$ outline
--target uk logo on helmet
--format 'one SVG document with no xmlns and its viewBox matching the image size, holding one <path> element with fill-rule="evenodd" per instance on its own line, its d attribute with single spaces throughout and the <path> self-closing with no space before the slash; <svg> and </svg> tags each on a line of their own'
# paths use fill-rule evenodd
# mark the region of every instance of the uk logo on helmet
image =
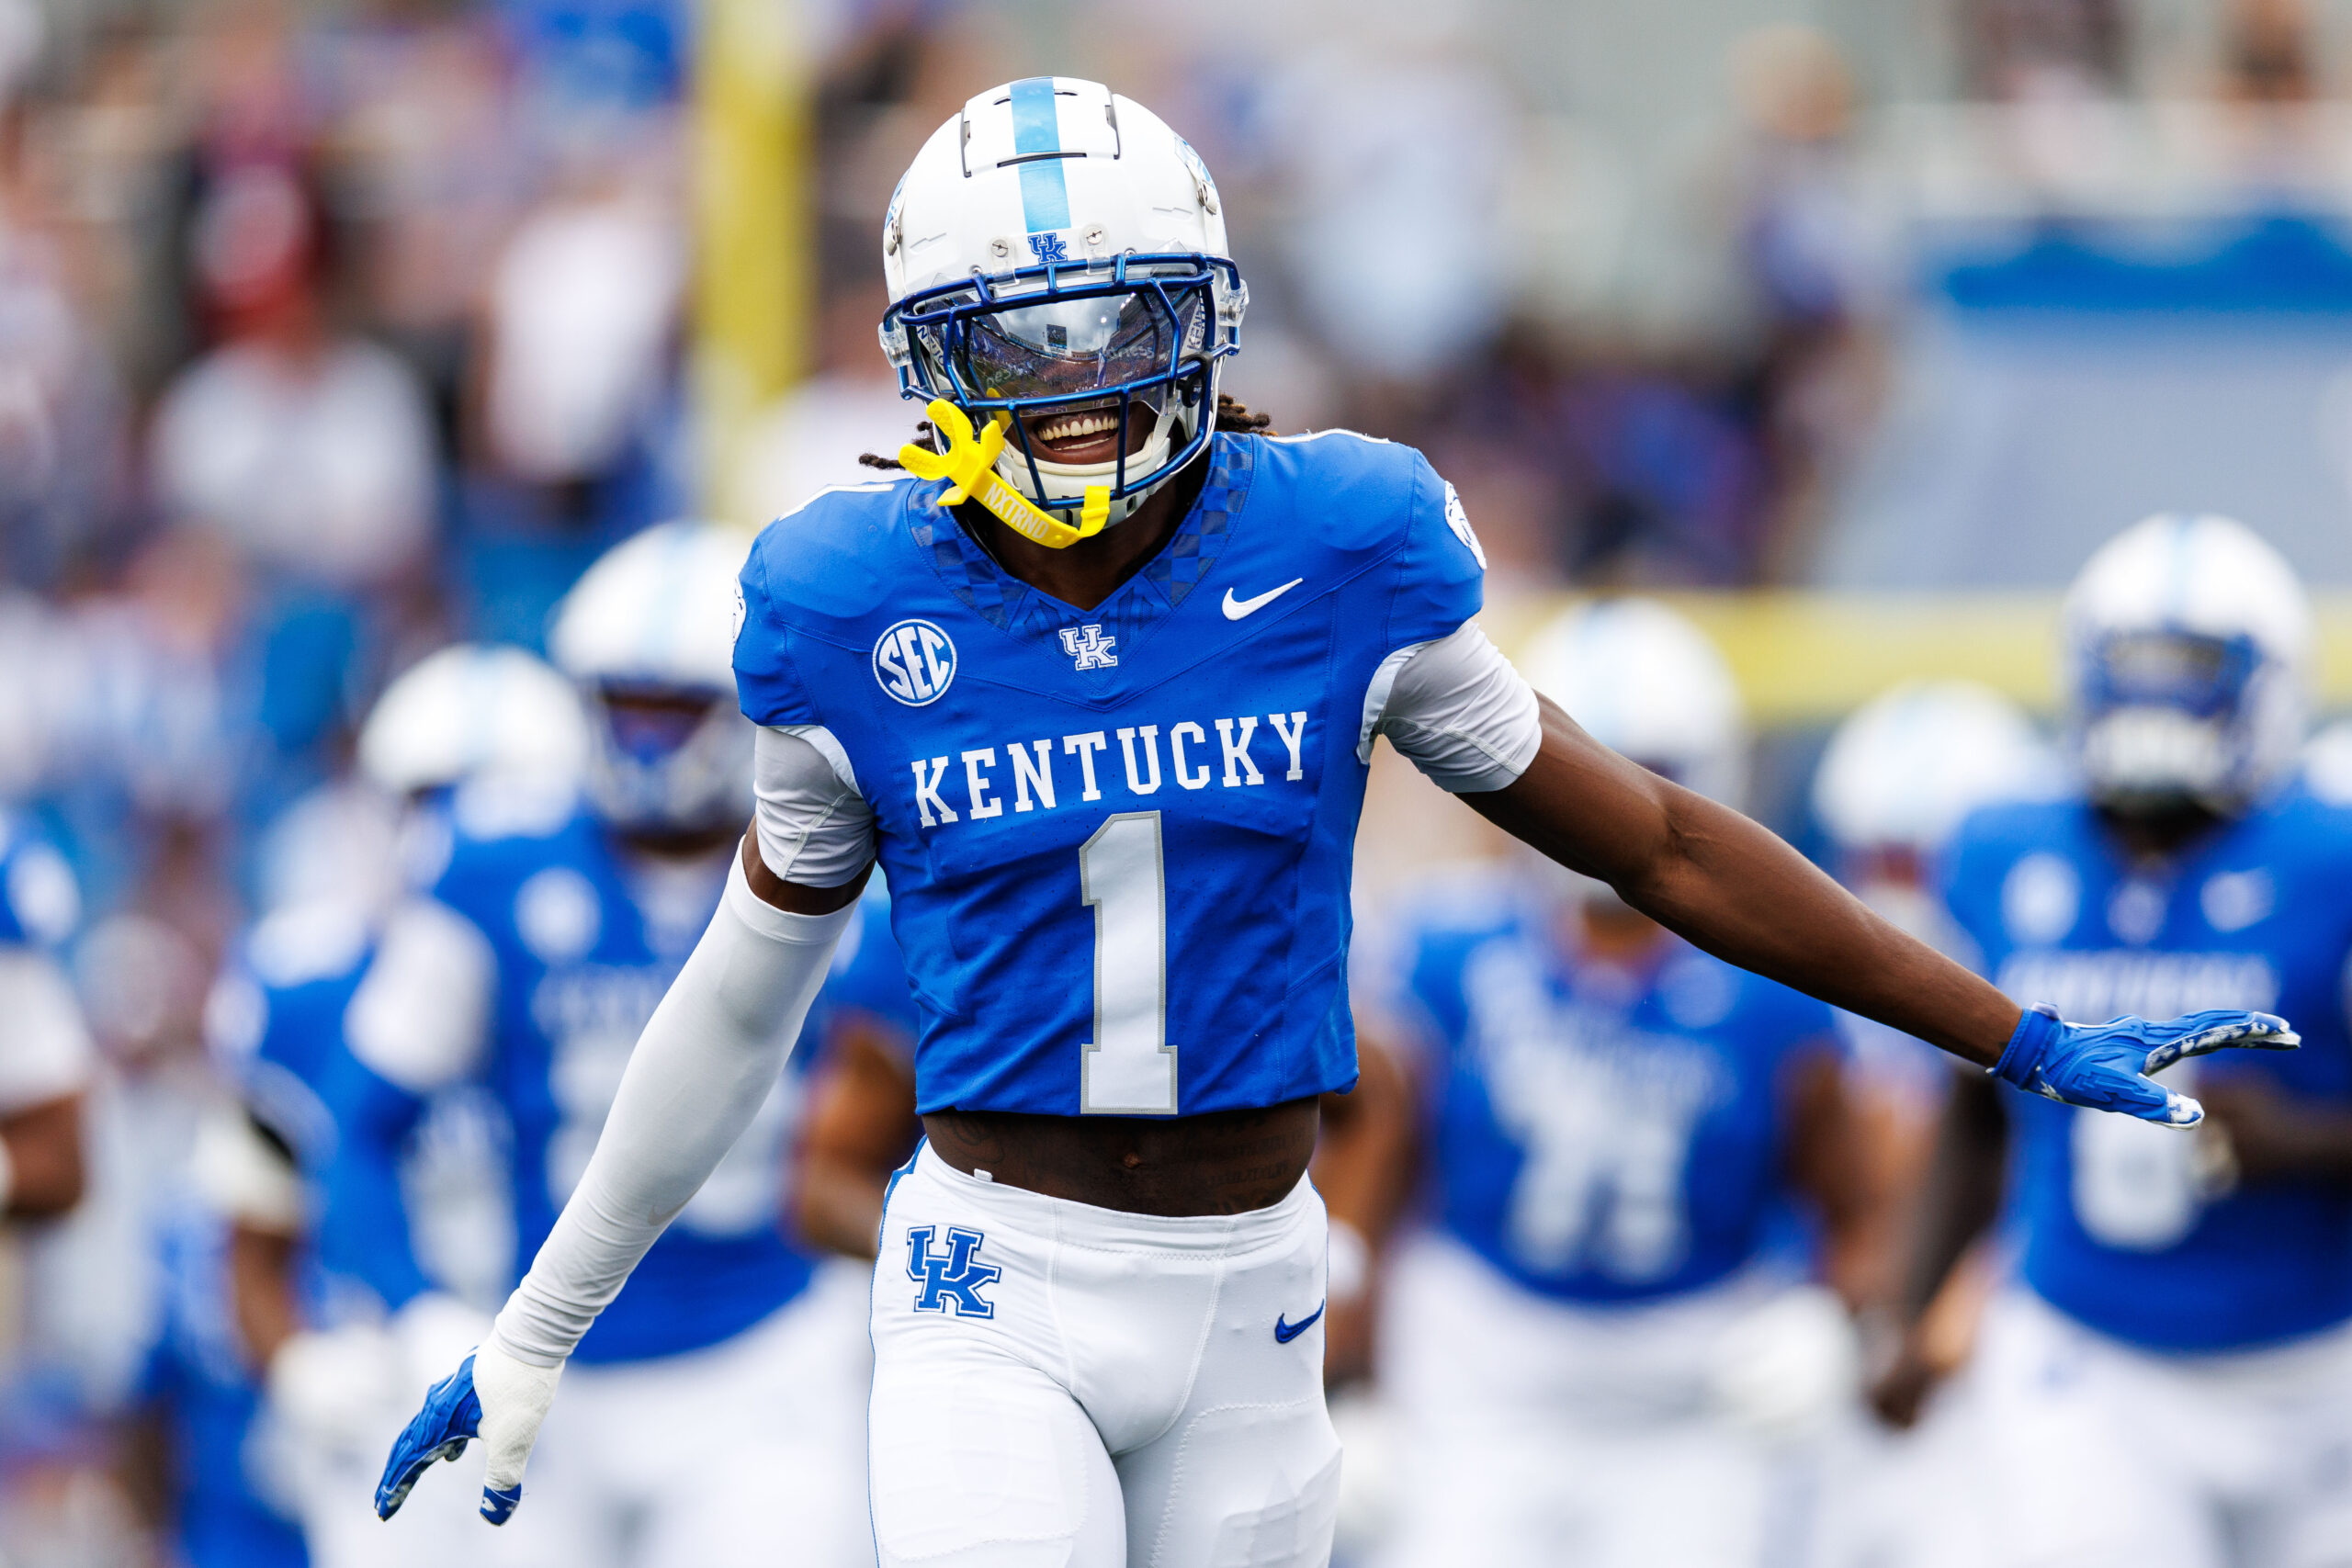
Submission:
<svg viewBox="0 0 2352 1568">
<path fill-rule="evenodd" d="M 925 619 L 908 619 L 892 626 L 878 639 L 872 653 L 872 666 L 878 683 L 888 694 L 905 705 L 922 706 L 936 701 L 953 682 L 958 659 L 953 642 L 944 630 Z"/>
<path fill-rule="evenodd" d="M 1063 265 L 1072 260 L 1061 234 L 1050 231 L 1032 234 L 1027 237 L 1027 243 L 1039 263 L 1046 265 Z"/>
</svg>

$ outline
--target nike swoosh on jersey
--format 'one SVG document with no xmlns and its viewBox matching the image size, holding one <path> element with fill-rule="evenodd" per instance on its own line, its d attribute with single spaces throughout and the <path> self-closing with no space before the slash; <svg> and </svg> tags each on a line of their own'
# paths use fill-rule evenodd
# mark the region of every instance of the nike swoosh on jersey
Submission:
<svg viewBox="0 0 2352 1568">
<path fill-rule="evenodd" d="M 1254 597 L 1245 600 L 1237 600 L 1230 586 L 1226 591 L 1222 605 L 1223 615 L 1230 621 L 1237 621 L 1249 615 L 1305 581 L 1299 578 Z"/>
<path fill-rule="evenodd" d="M 1329 1302 L 1318 1304 L 1315 1313 L 1295 1325 L 1287 1323 L 1280 1314 L 1273 1331 L 1278 1343 L 1288 1344 L 1316 1324 L 1323 1315 Z"/>
</svg>

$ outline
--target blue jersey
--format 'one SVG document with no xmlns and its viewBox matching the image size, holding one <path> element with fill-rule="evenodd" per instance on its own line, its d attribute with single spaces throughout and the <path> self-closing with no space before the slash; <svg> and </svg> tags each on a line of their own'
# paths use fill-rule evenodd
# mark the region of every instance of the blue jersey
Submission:
<svg viewBox="0 0 2352 1568">
<path fill-rule="evenodd" d="M 207 1006 L 209 1043 L 238 1081 L 245 1104 L 256 1121 L 283 1142 L 306 1177 L 323 1179 L 336 1146 L 335 1114 L 328 1100 L 340 1075 L 344 1015 L 372 959 L 371 933 L 361 912 L 335 906 L 298 906 L 266 916 L 238 942 Z"/>
<path fill-rule="evenodd" d="M 624 863 L 606 831 L 594 818 L 579 815 L 481 837 L 468 830 L 461 808 L 458 835 L 435 895 L 481 931 L 495 955 L 496 988 L 486 1082 L 511 1119 L 514 1217 L 519 1258 L 535 1256 L 586 1164 L 639 1032 L 714 912 L 723 886 L 724 858 L 695 887 L 695 897 L 663 901 Z M 578 1348 L 582 1361 L 622 1361 L 673 1354 L 717 1343 L 759 1322 L 798 1293 L 809 1279 L 810 1260 L 786 1244 L 780 1231 L 785 1154 L 798 1111 L 805 1064 L 796 1052 L 793 1066 L 732 1151 L 650 1252 Z"/>
<path fill-rule="evenodd" d="M 1441 1224 L 1507 1276 L 1531 1290 L 1575 1302 L 1650 1301 L 1698 1289 L 1729 1276 L 1759 1255 L 1781 1208 L 1787 1063 L 1803 1050 L 1836 1050 L 1829 1008 L 1668 937 L 1668 953 L 1643 978 L 1575 962 L 1553 937 L 1550 908 L 1500 889 L 1426 920 L 1413 937 L 1408 971 L 1413 1010 L 1424 1018 L 1439 1050 L 1426 1076 L 1432 1208 Z"/>
<path fill-rule="evenodd" d="M 226 1256 L 227 1225 L 216 1216 L 189 1208 L 175 1214 L 163 1235 L 158 1261 L 163 1297 L 156 1340 L 150 1349 L 142 1380 L 141 1402 L 156 1408 L 170 1438 L 176 1559 L 194 1568 L 301 1568 L 308 1561 L 301 1536 L 278 1505 L 268 1500 L 269 1483 L 286 1474 L 286 1455 L 271 1451 L 268 1428 L 259 1420 L 261 1396 L 232 1320 Z"/>
<path fill-rule="evenodd" d="M 735 660 L 742 708 L 756 723 L 830 730 L 871 806 L 921 1025 L 917 1058 L 918 1106 L 1052 1113 L 1187 1114 L 1266 1105 L 1350 1086 L 1356 1069 L 1345 977 L 1352 844 L 1366 776 L 1365 693 L 1389 653 L 1451 634 L 1479 608 L 1482 566 L 1452 491 L 1412 449 L 1334 432 L 1294 441 L 1218 434 L 1200 498 L 1161 550 L 1101 605 L 1078 611 L 1003 573 L 937 503 L 945 485 L 910 479 L 826 493 L 763 533 L 746 565 Z"/>
<path fill-rule="evenodd" d="M 2352 1055 L 2342 990 L 2352 936 L 2352 816 L 2296 788 L 2246 818 L 2216 829 L 2162 867 L 2128 867 L 2089 807 L 2075 801 L 2006 807 L 1981 811 L 1964 825 L 1949 856 L 1948 898 L 1997 986 L 2020 1002 L 2050 1001 L 2068 1019 L 2097 1022 L 2129 1013 L 2156 1020 L 2211 1007 L 2282 1013 L 2303 1036 L 2294 1053 L 2226 1053 L 2175 1066 L 2166 1080 L 2193 1089 L 2196 1078 L 2259 1072 L 2293 1096 L 2340 1107 L 2352 1101 Z M 2253 1346 L 2317 1330 L 2352 1316 L 2352 1190 L 2320 1181 L 2272 1181 L 2220 1195 L 2209 1190 L 2197 1156 L 2201 1137 L 2022 1095 L 2005 1097 L 2019 1138 L 2013 1201 L 2024 1232 L 2023 1277 L 2052 1303 L 2096 1329 L 2154 1348 L 2196 1350 Z"/>
</svg>

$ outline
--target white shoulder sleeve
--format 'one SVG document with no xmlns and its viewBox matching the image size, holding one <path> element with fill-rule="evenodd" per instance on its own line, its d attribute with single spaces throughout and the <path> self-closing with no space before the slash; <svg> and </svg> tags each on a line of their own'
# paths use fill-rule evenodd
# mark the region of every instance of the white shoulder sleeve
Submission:
<svg viewBox="0 0 2352 1568">
<path fill-rule="evenodd" d="M 0 1117 L 43 1104 L 83 1090 L 89 1081 L 96 1056 L 74 988 L 55 959 L 44 951 L 28 946 L 0 947 Z"/>
<path fill-rule="evenodd" d="M 1367 689 L 1358 750 L 1359 761 L 1369 762 L 1374 735 L 1385 734 L 1396 750 L 1440 786 L 1453 793 L 1478 793 L 1500 788 L 1515 781 L 1533 761 L 1543 739 L 1536 694 L 1475 623 L 1466 623 L 1446 637 L 1397 649 L 1380 665 Z"/>
<path fill-rule="evenodd" d="M 554 1366 L 564 1360 L 659 1235 L 707 1180 L 775 1088 L 843 930 L 857 918 L 857 902 L 821 917 L 777 911 L 752 892 L 738 856 L 711 924 L 647 1024 L 629 1059 L 594 1152 L 548 1238 L 497 1319 L 495 1337 L 511 1354 L 536 1366 Z"/>
<path fill-rule="evenodd" d="M 816 726 L 762 727 L 755 736 L 754 779 L 757 837 L 763 862 L 778 878 L 808 886 L 834 887 L 852 882 L 875 859 L 873 811 L 862 795 L 845 751 L 827 728 Z"/>
<path fill-rule="evenodd" d="M 486 1053 L 496 986 L 496 959 L 488 939 L 471 922 L 435 898 L 414 897 L 401 904 L 389 916 L 373 961 L 354 995 L 345 1017 L 346 1042 L 355 1057 L 383 1078 L 413 1093 L 424 1094 L 458 1082 L 478 1069 Z"/>
</svg>

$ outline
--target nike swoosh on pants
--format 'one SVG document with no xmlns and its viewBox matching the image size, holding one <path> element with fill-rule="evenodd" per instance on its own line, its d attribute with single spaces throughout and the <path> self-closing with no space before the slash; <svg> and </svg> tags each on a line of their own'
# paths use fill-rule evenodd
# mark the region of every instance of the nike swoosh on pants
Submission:
<svg viewBox="0 0 2352 1568">
<path fill-rule="evenodd" d="M 1296 1324 L 1290 1324 L 1279 1314 L 1273 1334 L 1278 1343 L 1287 1344 L 1304 1333 L 1321 1318 L 1329 1302 L 1319 1304 L 1315 1312 Z"/>
</svg>

